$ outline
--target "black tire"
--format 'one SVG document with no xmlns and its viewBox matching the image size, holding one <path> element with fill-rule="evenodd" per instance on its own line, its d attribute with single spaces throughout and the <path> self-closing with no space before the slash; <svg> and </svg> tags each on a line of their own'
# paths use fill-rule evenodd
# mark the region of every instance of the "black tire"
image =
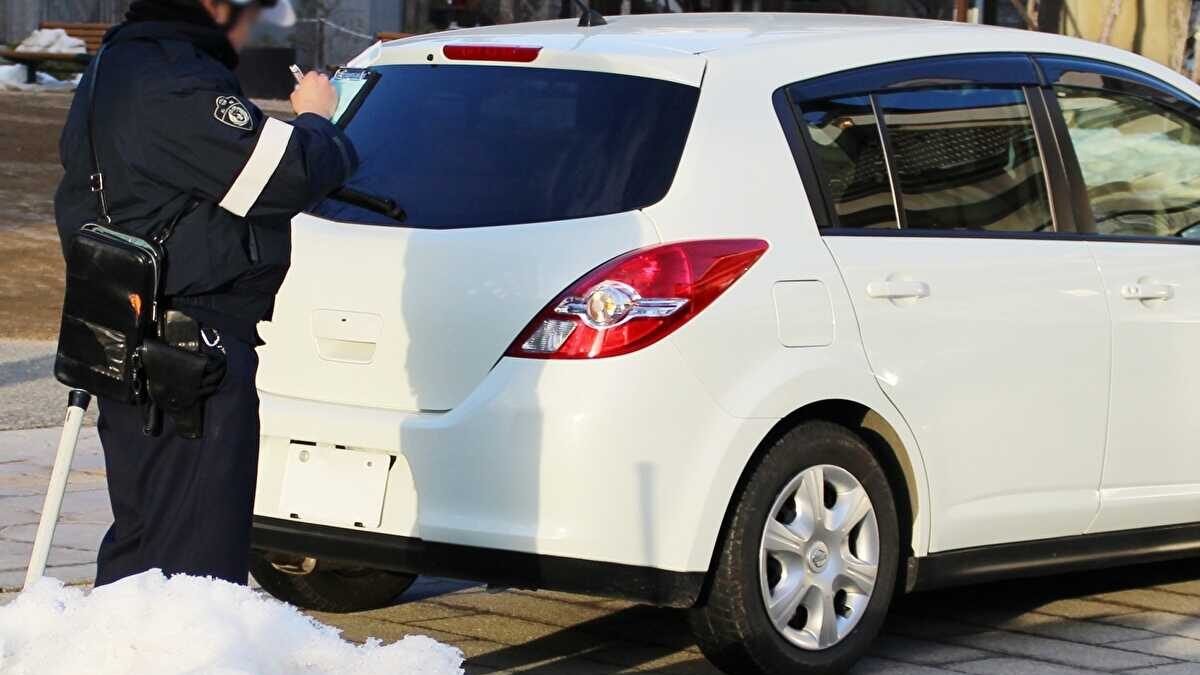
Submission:
<svg viewBox="0 0 1200 675">
<path fill-rule="evenodd" d="M 334 613 L 351 613 L 393 606 L 415 580 L 416 576 L 383 570 L 341 567 L 323 570 L 319 564 L 314 571 L 306 574 L 291 574 L 275 568 L 262 551 L 254 550 L 251 555 L 251 573 L 263 589 L 276 598 L 304 609 Z"/>
<path fill-rule="evenodd" d="M 899 562 L 899 528 L 893 493 L 883 469 L 863 439 L 845 427 L 824 421 L 809 421 L 798 426 L 779 439 L 752 467 L 740 495 L 736 495 L 717 555 L 715 567 L 704 604 L 690 611 L 690 621 L 700 649 L 711 662 L 729 675 L 832 675 L 844 672 L 866 653 L 882 626 L 894 592 Z M 766 611 L 759 580 L 759 550 L 762 534 L 775 500 L 789 482 L 806 469 L 819 465 L 834 465 L 846 470 L 863 485 L 874 509 L 879 532 L 879 563 L 874 589 L 858 623 L 841 641 L 823 650 L 806 650 L 792 644 L 774 627 Z"/>
</svg>

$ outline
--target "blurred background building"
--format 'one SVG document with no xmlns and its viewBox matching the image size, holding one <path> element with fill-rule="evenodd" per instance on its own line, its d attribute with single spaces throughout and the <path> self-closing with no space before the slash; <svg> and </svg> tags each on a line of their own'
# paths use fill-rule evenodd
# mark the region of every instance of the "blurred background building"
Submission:
<svg viewBox="0 0 1200 675">
<path fill-rule="evenodd" d="M 1067 34 L 1110 43 L 1145 55 L 1167 65 L 1193 74 L 1192 39 L 1200 13 L 1200 0 L 591 0 L 595 8 L 608 15 L 636 13 L 733 11 L 844 12 L 966 21 Z M 293 0 L 302 22 L 290 31 L 263 32 L 258 41 L 261 48 L 295 48 L 298 61 L 305 66 L 327 66 L 343 62 L 373 42 L 379 33 L 419 33 L 465 27 L 578 16 L 575 0 Z M 0 0 L 0 43 L 14 44 L 44 21 L 109 22 L 119 21 L 129 0 Z"/>
</svg>

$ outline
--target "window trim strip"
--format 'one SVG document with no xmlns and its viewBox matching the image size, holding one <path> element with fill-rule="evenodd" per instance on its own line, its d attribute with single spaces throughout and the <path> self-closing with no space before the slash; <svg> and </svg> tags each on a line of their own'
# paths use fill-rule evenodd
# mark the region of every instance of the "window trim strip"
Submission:
<svg viewBox="0 0 1200 675">
<path fill-rule="evenodd" d="M 1119 64 L 1082 57 L 1041 53 L 1032 55 L 1044 78 L 1044 86 L 1051 89 L 1056 86 L 1091 89 L 1139 97 L 1166 107 L 1193 120 L 1198 120 L 1197 112 L 1200 102 L 1168 83 L 1150 75 Z M 1082 74 L 1101 78 L 1098 86 L 1089 80 L 1070 82 L 1067 78 L 1074 74 Z"/>
<path fill-rule="evenodd" d="M 996 230 L 935 230 L 911 229 L 907 230 L 870 228 L 844 228 L 834 227 L 820 231 L 821 237 L 868 237 L 873 236 L 960 239 L 1003 239 L 1065 241 L 1103 243 L 1144 243 L 1174 245 L 1200 245 L 1200 239 L 1156 237 L 1145 237 L 1125 235 L 1106 235 L 1093 233 L 1012 231 Z"/>
<path fill-rule="evenodd" d="M 1030 54 L 1015 52 L 992 52 L 972 54 L 943 55 L 888 62 L 849 69 L 786 85 L 795 102 L 880 93 L 908 89 L 932 88 L 952 86 L 977 86 L 998 85 L 1014 87 L 1042 84 L 1042 78 Z"/>
<path fill-rule="evenodd" d="M 1023 90 L 1039 150 L 1047 193 L 1051 208 L 1052 228 L 1054 232 L 1075 232 L 1075 222 L 1066 173 L 1066 169 L 1063 159 L 1059 139 L 1047 114 L 1047 109 L 1042 87 L 1025 86 Z"/>
<path fill-rule="evenodd" d="M 869 99 L 880 139 L 884 160 L 884 169 L 887 173 L 892 196 L 896 220 L 896 230 L 907 230 L 907 215 L 904 208 L 902 192 L 898 183 L 898 172 L 896 168 L 896 162 L 890 134 L 884 115 L 876 94 L 871 92 Z"/>
<path fill-rule="evenodd" d="M 1041 87 L 1045 115 L 1053 130 L 1067 185 L 1066 200 L 1070 204 L 1073 224 L 1072 231 L 1082 235 L 1096 234 L 1094 213 L 1092 211 L 1081 167 L 1061 107 L 1051 86 Z"/>
</svg>

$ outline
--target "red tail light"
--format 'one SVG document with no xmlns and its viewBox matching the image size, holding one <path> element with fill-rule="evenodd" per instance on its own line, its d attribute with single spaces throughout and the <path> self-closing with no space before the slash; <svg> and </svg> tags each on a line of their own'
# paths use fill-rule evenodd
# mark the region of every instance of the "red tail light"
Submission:
<svg viewBox="0 0 1200 675">
<path fill-rule="evenodd" d="M 629 353 L 653 344 L 677 329 L 708 306 L 748 270 L 768 249 L 767 242 L 755 239 L 693 241 L 659 245 L 633 251 L 611 260 L 584 276 L 546 306 L 521 333 L 507 351 L 507 356 L 552 359 L 579 359 L 600 358 Z"/>
<path fill-rule="evenodd" d="M 443 45 L 443 54 L 447 59 L 456 60 L 491 61 L 528 63 L 533 61 L 539 56 L 541 46 L 483 45 Z"/>
</svg>

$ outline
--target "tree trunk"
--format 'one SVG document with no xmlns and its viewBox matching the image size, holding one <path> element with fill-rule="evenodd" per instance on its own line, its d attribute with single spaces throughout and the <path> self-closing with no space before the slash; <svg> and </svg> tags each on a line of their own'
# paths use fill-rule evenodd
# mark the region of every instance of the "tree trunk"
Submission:
<svg viewBox="0 0 1200 675">
<path fill-rule="evenodd" d="M 420 18 L 421 15 L 420 10 L 422 3 L 418 0 L 405 0 L 401 27 L 401 31 L 413 33 L 419 32 L 423 29 Z"/>
<path fill-rule="evenodd" d="M 1168 64 L 1172 69 L 1190 75 L 1184 71 L 1188 48 L 1188 42 L 1191 37 L 1191 17 L 1193 9 L 1193 0 L 1169 0 L 1169 20 L 1171 24 L 1168 32 L 1176 41 L 1176 45 L 1170 56 L 1171 60 Z"/>
<path fill-rule="evenodd" d="M 1122 7 L 1122 0 L 1110 0 L 1109 8 L 1106 16 L 1103 25 L 1098 41 L 1104 44 L 1111 44 L 1112 34 L 1117 20 L 1120 15 Z"/>
<path fill-rule="evenodd" d="M 968 22 L 968 0 L 955 0 L 954 15 L 954 20 L 957 22 Z"/>
</svg>

